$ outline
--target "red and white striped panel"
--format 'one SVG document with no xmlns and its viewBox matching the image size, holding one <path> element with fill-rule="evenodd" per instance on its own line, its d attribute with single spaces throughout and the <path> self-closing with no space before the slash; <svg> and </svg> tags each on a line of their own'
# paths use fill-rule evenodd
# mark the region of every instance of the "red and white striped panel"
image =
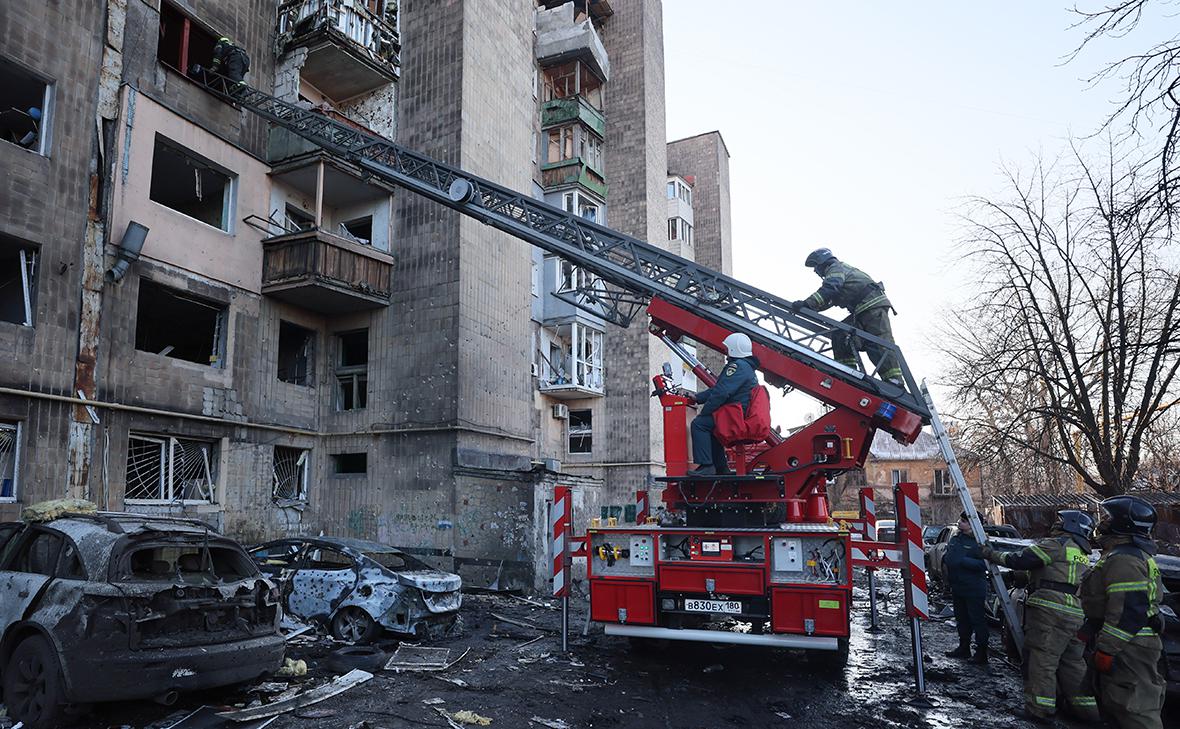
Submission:
<svg viewBox="0 0 1180 729">
<path fill-rule="evenodd" d="M 900 546 L 903 552 L 902 557 L 906 562 L 907 586 L 906 596 L 907 610 L 909 617 L 928 618 L 929 614 L 926 573 L 922 537 L 922 522 L 918 492 L 918 485 L 914 483 L 900 483 L 895 486 L 895 497 L 897 504 L 899 542 L 904 536 L 905 544 Z"/>
<path fill-rule="evenodd" d="M 637 490 L 636 495 L 636 515 L 635 517 L 637 525 L 644 525 L 650 515 L 650 510 L 648 494 L 648 490 Z"/>
<path fill-rule="evenodd" d="M 862 519 L 864 519 L 864 535 L 867 540 L 872 541 L 876 541 L 878 537 L 877 526 L 877 520 L 875 506 L 875 493 L 872 487 L 861 488 L 859 493 Z"/>
<path fill-rule="evenodd" d="M 554 499 L 551 514 L 551 522 L 552 544 L 551 554 L 553 567 L 553 596 L 558 597 L 566 597 L 569 591 L 568 578 L 568 559 L 567 550 L 569 546 L 568 537 L 572 500 L 570 487 L 556 486 L 554 492 Z"/>
</svg>

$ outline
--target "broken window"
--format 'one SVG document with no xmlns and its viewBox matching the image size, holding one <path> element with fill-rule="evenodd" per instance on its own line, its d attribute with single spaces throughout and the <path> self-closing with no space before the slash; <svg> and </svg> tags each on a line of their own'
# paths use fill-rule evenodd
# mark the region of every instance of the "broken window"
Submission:
<svg viewBox="0 0 1180 729">
<path fill-rule="evenodd" d="M 141 278 L 139 284 L 138 306 L 135 349 L 221 368 L 224 358 L 224 333 L 226 314 L 225 307 L 155 283 Z"/>
<path fill-rule="evenodd" d="M 570 454 L 587 453 L 592 453 L 592 410 L 571 410 L 569 414 L 568 427 L 568 449 Z"/>
<path fill-rule="evenodd" d="M 163 64 L 187 76 L 193 65 L 210 66 L 213 59 L 213 50 L 217 40 L 214 34 L 194 21 L 169 2 L 162 2 L 160 8 L 160 20 L 157 58 Z"/>
<path fill-rule="evenodd" d="M 574 384 L 596 390 L 601 390 L 603 386 L 603 332 L 575 323 L 571 325 L 574 351 Z"/>
<path fill-rule="evenodd" d="M 32 326 L 35 301 L 37 263 L 37 249 L 17 239 L 0 234 L 0 320 L 26 326 Z"/>
<path fill-rule="evenodd" d="M 335 373 L 337 384 L 337 411 L 343 411 L 366 408 L 367 403 L 368 329 L 337 334 L 337 343 L 338 359 Z"/>
<path fill-rule="evenodd" d="M 232 174 L 204 158 L 157 134 L 155 138 L 149 196 L 151 200 L 199 221 L 228 232 L 232 217 Z"/>
<path fill-rule="evenodd" d="M 125 501 L 177 501 L 216 502 L 217 446 L 215 442 L 131 433 L 128 445 Z"/>
<path fill-rule="evenodd" d="M 340 233 L 345 238 L 364 245 L 371 245 L 373 226 L 373 217 L 370 215 L 364 217 L 349 221 L 340 224 Z"/>
<path fill-rule="evenodd" d="M 596 223 L 601 221 L 599 217 L 600 213 L 600 203 L 594 199 L 582 193 L 575 191 L 570 191 L 563 194 L 562 199 L 562 208 L 568 212 L 573 212 L 584 218 Z"/>
<path fill-rule="evenodd" d="M 548 150 L 546 162 L 553 163 L 575 158 L 575 127 L 567 126 L 549 130 L 548 135 Z"/>
<path fill-rule="evenodd" d="M 53 576 L 57 562 L 58 553 L 62 543 L 62 537 L 46 531 L 37 530 L 30 536 L 26 537 L 15 553 L 12 563 L 8 566 L 9 570 L 26 573 Z"/>
<path fill-rule="evenodd" d="M 355 568 L 355 564 L 352 558 L 342 552 L 330 548 L 316 547 L 308 551 L 306 568 L 314 570 L 337 571 L 351 570 Z"/>
<path fill-rule="evenodd" d="M 603 150 L 602 142 L 593 135 L 583 130 L 580 136 L 579 155 L 584 163 L 595 170 L 602 171 L 603 156 L 602 158 Z"/>
<path fill-rule="evenodd" d="M 41 154 L 46 154 L 48 150 L 47 139 L 50 128 L 51 104 L 51 84 L 7 59 L 0 58 L 0 139 Z"/>
<path fill-rule="evenodd" d="M 596 275 L 561 258 L 557 268 L 556 291 L 560 293 L 580 290 L 587 291 L 596 289 L 600 282 Z"/>
<path fill-rule="evenodd" d="M 299 230 L 311 230 L 316 227 L 315 216 L 299 207 L 289 204 L 285 206 L 286 223 L 285 228 L 292 231 Z"/>
<path fill-rule="evenodd" d="M 541 389 L 570 385 L 598 392 L 602 392 L 604 379 L 603 356 L 603 333 L 577 321 L 549 331 L 552 338 L 547 343 L 548 354 L 540 352 L 543 362 L 541 381 Z"/>
<path fill-rule="evenodd" d="M 255 574 L 255 568 L 239 550 L 226 547 L 210 547 L 199 541 L 193 544 L 162 544 L 142 546 L 122 555 L 119 560 L 118 579 L 138 581 L 163 581 L 193 584 L 209 584 L 221 581 L 234 581 L 244 579 Z"/>
<path fill-rule="evenodd" d="M 334 466 L 334 472 L 339 475 L 350 475 L 363 474 L 367 473 L 367 452 L 361 452 L 359 453 L 349 453 L 333 454 L 332 458 Z"/>
<path fill-rule="evenodd" d="M 599 110 L 603 109 L 603 83 L 588 66 L 580 61 L 573 61 L 547 68 L 543 71 L 543 100 L 547 101 L 574 96 L 581 96 L 594 108 Z"/>
<path fill-rule="evenodd" d="M 285 321 L 280 321 L 277 366 L 277 378 L 282 381 L 298 385 L 310 385 L 312 381 L 312 364 L 314 360 L 314 351 L 315 335 L 313 331 Z"/>
<path fill-rule="evenodd" d="M 16 501 L 19 471 L 19 456 L 20 432 L 19 423 L 11 422 L 0 422 L 0 502 L 11 502 Z"/>
<path fill-rule="evenodd" d="M 275 445 L 273 457 L 273 472 L 272 497 L 276 502 L 285 501 L 307 501 L 307 489 L 309 450 Z"/>
</svg>

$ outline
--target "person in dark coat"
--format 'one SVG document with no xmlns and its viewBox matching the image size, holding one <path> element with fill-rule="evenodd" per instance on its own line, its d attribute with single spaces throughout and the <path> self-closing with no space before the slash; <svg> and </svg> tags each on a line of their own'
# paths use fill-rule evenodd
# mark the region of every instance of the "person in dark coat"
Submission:
<svg viewBox="0 0 1180 729">
<path fill-rule="evenodd" d="M 730 473 L 725 448 L 715 436 L 713 413 L 723 405 L 736 402 L 741 404 L 744 409 L 748 408 L 752 389 L 758 385 L 756 372 L 759 362 L 752 354 L 752 342 L 746 334 L 732 333 L 726 337 L 723 343 L 727 350 L 728 360 L 724 369 L 714 386 L 695 394 L 694 400 L 701 406 L 690 427 L 693 456 L 697 468 L 688 472 L 688 476 L 726 475 Z"/>
<path fill-rule="evenodd" d="M 980 546 L 976 541 L 966 512 L 960 515 L 957 534 L 948 542 L 944 561 L 952 594 L 955 620 L 959 636 L 959 644 L 957 648 L 946 653 L 947 657 L 970 658 L 971 663 L 986 664 L 988 657 L 988 644 L 989 630 L 984 606 L 987 593 L 987 568 Z M 971 636 L 975 636 L 975 654 L 971 654 Z"/>
</svg>

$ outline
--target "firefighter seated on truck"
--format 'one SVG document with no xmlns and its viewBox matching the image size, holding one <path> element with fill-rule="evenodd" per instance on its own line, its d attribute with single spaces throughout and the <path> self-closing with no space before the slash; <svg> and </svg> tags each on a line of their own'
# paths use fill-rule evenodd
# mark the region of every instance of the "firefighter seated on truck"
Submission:
<svg viewBox="0 0 1180 729">
<path fill-rule="evenodd" d="M 753 356 L 751 339 L 746 335 L 741 333 L 732 333 L 723 340 L 729 357 L 721 375 L 713 387 L 696 393 L 694 400 L 702 406 L 691 424 L 691 434 L 693 458 L 697 468 L 688 472 L 688 476 L 730 475 L 724 447 L 714 433 L 715 424 L 714 415 L 718 408 L 730 403 L 740 403 L 744 408 L 748 408 L 752 389 L 758 385 L 756 371 L 760 362 Z"/>
</svg>

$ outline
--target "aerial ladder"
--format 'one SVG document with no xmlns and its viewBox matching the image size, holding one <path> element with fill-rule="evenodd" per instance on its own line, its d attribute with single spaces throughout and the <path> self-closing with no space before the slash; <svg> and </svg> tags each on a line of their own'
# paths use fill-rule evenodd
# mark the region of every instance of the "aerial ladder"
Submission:
<svg viewBox="0 0 1180 729">
<path fill-rule="evenodd" d="M 598 526 L 585 534 L 592 619 L 604 623 L 607 634 L 721 642 L 742 642 L 831 651 L 846 657 L 850 623 L 852 551 L 849 532 L 831 520 L 825 486 L 840 473 L 862 467 L 876 430 L 881 428 L 903 443 L 913 443 L 932 414 L 897 345 L 811 310 L 794 308 L 788 301 L 645 242 L 402 147 L 371 132 L 208 72 L 201 80 L 211 93 L 281 126 L 384 181 L 398 185 L 554 254 L 592 274 L 582 288 L 555 295 L 613 324 L 625 327 L 645 311 L 649 328 L 709 386 L 716 379 L 683 344 L 685 337 L 724 354 L 723 339 L 734 331 L 749 335 L 766 383 L 803 392 L 827 404 L 830 410 L 798 431 L 784 436 L 772 431 L 761 442 L 739 444 L 730 450 L 734 476 L 688 476 L 687 424 L 694 407 L 691 395 L 673 386 L 669 364 L 653 378 L 664 415 L 666 468 L 663 517 L 640 524 Z M 861 363 L 852 368 L 832 357 L 832 341 L 853 336 L 888 352 L 903 372 L 900 381 L 885 381 Z M 709 628 L 718 618 L 745 619 L 753 627 L 746 633 L 721 634 Z"/>
</svg>

